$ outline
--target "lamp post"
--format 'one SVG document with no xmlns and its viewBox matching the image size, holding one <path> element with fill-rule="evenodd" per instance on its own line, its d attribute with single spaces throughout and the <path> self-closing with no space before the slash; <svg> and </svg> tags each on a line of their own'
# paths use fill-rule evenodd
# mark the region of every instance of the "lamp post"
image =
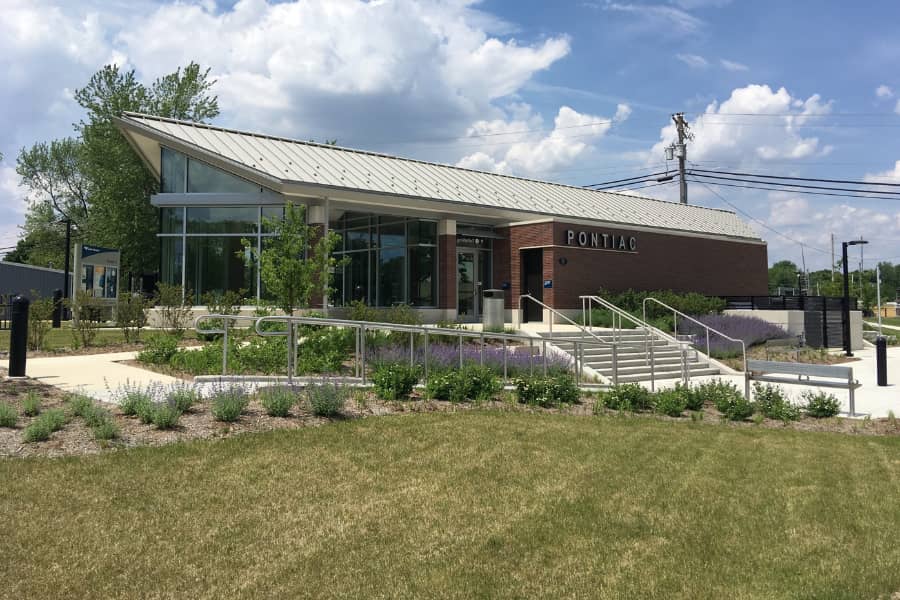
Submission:
<svg viewBox="0 0 900 600">
<path fill-rule="evenodd" d="M 852 357 L 850 319 L 849 294 L 849 285 L 848 262 L 847 250 L 848 246 L 868 244 L 867 241 L 861 239 L 842 242 L 843 291 L 842 312 L 843 347 L 846 356 Z"/>
</svg>

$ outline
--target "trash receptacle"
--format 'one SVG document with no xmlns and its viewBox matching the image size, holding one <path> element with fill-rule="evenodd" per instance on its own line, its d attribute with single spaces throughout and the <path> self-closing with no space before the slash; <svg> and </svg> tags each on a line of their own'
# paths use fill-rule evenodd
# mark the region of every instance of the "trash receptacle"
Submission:
<svg viewBox="0 0 900 600">
<path fill-rule="evenodd" d="M 505 324 L 504 313 L 505 308 L 504 294 L 503 290 L 497 289 L 488 289 L 483 291 L 483 328 L 486 330 L 502 330 Z"/>
</svg>

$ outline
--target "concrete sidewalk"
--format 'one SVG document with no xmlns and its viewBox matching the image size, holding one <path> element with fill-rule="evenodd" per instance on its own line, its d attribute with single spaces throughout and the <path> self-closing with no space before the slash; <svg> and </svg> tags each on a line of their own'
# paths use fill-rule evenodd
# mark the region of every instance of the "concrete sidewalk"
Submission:
<svg viewBox="0 0 900 600">
<path fill-rule="evenodd" d="M 66 391 L 80 392 L 102 401 L 110 401 L 110 391 L 114 391 L 126 383 L 137 384 L 144 386 L 155 383 L 166 386 L 178 383 L 183 380 L 119 362 L 136 358 L 136 351 L 115 353 L 36 358 L 28 359 L 26 369 L 27 375 L 37 380 L 57 387 Z"/>
</svg>

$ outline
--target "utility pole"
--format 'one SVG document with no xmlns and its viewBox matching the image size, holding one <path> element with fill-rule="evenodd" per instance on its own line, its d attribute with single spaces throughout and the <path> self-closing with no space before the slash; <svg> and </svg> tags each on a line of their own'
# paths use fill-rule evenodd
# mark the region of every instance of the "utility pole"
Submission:
<svg viewBox="0 0 900 600">
<path fill-rule="evenodd" d="M 679 162 L 680 184 L 680 204 L 687 204 L 688 200 L 687 185 L 685 169 L 686 159 L 686 141 L 692 139 L 693 135 L 688 131 L 689 127 L 684 118 L 684 113 L 677 113 L 671 116 L 677 128 L 678 138 L 678 142 L 675 147 L 675 154 Z"/>
<path fill-rule="evenodd" d="M 834 282 L 835 280 L 835 252 L 834 239 L 834 235 L 835 234 L 831 233 L 831 281 Z"/>
</svg>

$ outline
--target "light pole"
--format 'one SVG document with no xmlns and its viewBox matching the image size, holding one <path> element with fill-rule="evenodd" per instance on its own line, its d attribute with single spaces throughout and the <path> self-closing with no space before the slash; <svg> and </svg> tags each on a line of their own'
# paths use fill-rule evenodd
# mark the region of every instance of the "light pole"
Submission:
<svg viewBox="0 0 900 600">
<path fill-rule="evenodd" d="M 848 246 L 868 244 L 867 241 L 861 239 L 842 242 L 843 291 L 842 308 L 843 347 L 846 356 L 852 357 L 850 319 L 849 294 L 849 285 L 848 262 L 847 250 Z"/>
</svg>

